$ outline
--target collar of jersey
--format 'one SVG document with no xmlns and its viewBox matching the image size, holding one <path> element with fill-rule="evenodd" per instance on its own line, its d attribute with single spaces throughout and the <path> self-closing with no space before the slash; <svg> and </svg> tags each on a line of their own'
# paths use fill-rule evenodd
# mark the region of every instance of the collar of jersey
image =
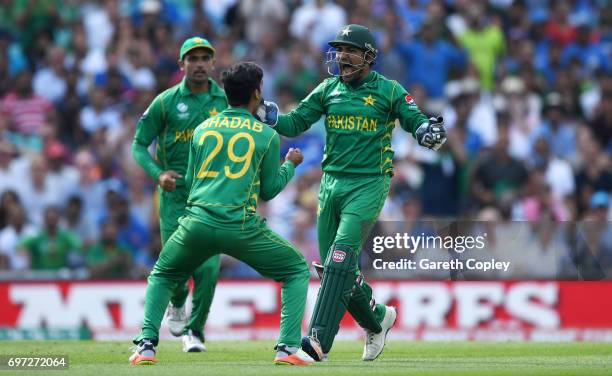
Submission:
<svg viewBox="0 0 612 376">
<path fill-rule="evenodd" d="M 220 97 L 224 97 L 225 95 L 224 93 L 212 78 L 208 77 L 209 85 L 209 92 L 208 92 L 211 96 Z M 179 88 L 181 96 L 185 96 L 193 94 L 189 88 L 186 83 L 186 79 L 183 77 Z"/>
<path fill-rule="evenodd" d="M 251 117 L 253 116 L 252 113 L 247 110 L 247 109 L 239 107 L 231 107 L 231 106 L 222 112 L 226 113 L 230 112 L 243 114 L 244 115 L 251 116 Z"/>
</svg>

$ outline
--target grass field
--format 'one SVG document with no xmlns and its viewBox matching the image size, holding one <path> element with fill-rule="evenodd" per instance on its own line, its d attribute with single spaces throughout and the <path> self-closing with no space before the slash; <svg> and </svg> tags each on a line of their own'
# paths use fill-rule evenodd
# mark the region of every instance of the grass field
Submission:
<svg viewBox="0 0 612 376">
<path fill-rule="evenodd" d="M 133 367 L 128 364 L 129 344 L 125 342 L 103 342 L 81 341 L 43 342 L 27 341 L 23 342 L 0 342 L 0 355 L 69 355 L 70 368 L 66 371 L 0 371 L 0 375 L 6 374 L 25 375 L 135 375 L 267 375 L 301 375 L 305 374 L 322 375 L 468 375 L 472 376 L 489 375 L 573 375 L 612 375 L 612 344 L 604 343 L 520 343 L 452 342 L 390 342 L 381 357 L 374 362 L 364 362 L 360 360 L 362 344 L 358 342 L 337 342 L 330 356 L 330 361 L 306 367 L 277 366 L 272 363 L 274 343 L 267 341 L 243 342 L 220 342 L 208 344 L 208 353 L 180 353 L 179 342 L 163 342 L 159 349 L 157 365 Z"/>
</svg>

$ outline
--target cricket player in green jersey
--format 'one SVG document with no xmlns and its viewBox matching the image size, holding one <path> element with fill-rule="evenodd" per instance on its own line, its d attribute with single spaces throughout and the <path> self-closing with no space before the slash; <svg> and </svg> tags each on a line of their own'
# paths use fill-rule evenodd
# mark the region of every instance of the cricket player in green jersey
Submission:
<svg viewBox="0 0 612 376">
<path fill-rule="evenodd" d="M 164 91 L 155 98 L 138 122 L 131 151 L 135 159 L 159 185 L 160 230 L 163 243 L 167 242 L 170 236 L 178 227 L 178 220 L 185 212 L 188 193 L 184 178 L 188 160 L 190 140 L 194 129 L 205 120 L 216 115 L 227 107 L 227 100 L 224 93 L 209 75 L 214 68 L 214 48 L 205 38 L 195 37 L 186 40 L 181 47 L 178 64 L 185 75 L 182 82 Z M 183 336 L 183 350 L 187 352 L 198 352 L 205 351 L 204 340 L 204 326 L 209 313 L 217 281 L 220 264 L 219 256 L 214 256 L 195 270 L 192 276 L 194 281 L 193 306 L 188 323 L 185 311 L 185 302 L 189 291 L 187 282 L 179 284 L 175 290 L 168 309 L 170 332 L 176 336 Z M 148 148 L 154 140 L 157 140 L 155 161 L 149 153 Z"/>
<path fill-rule="evenodd" d="M 294 174 L 294 168 L 302 162 L 303 156 L 298 149 L 290 149 L 283 164 L 279 169 L 280 139 L 277 133 L 254 117 L 261 101 L 263 70 L 254 63 L 238 63 L 225 72 L 222 79 L 230 107 L 215 117 L 207 119 L 195 129 L 191 143 L 186 177 L 189 194 L 186 213 L 179 221 L 179 227 L 165 244 L 148 280 L 143 327 L 141 333 L 133 340 L 137 346 L 129 361 L 134 365 L 155 363 L 156 348 L 159 336 L 159 328 L 163 315 L 163 308 L 168 303 L 175 285 L 183 281 L 204 261 L 221 253 L 225 253 L 246 263 L 266 277 L 282 283 L 280 330 L 274 362 L 278 364 L 307 365 L 315 361 L 301 349 L 301 327 L 308 288 L 309 272 L 304 256 L 290 243 L 269 229 L 264 220 L 256 212 L 258 198 L 267 201 L 276 196 L 286 185 Z"/>
<path fill-rule="evenodd" d="M 337 71 L 337 75 L 324 81 L 303 100 L 296 109 L 285 115 L 279 115 L 275 104 L 267 101 L 260 109 L 267 123 L 281 135 L 296 137 L 325 115 L 326 139 L 322 168 L 324 173 L 320 188 L 317 226 L 320 255 L 323 263 L 321 285 L 309 327 L 309 336 L 303 338 L 302 348 L 317 361 L 327 357 L 339 328 L 339 323 L 346 309 L 367 333 L 362 359 L 368 361 L 376 359 L 384 348 L 387 333 L 396 320 L 396 308 L 374 303 L 372 290 L 360 272 L 358 260 L 363 245 L 377 219 L 388 194 L 393 169 L 392 162 L 394 153 L 391 147 L 391 135 L 397 118 L 401 127 L 415 137 L 420 145 L 437 150 L 446 139 L 441 117 L 428 119 L 420 111 L 410 95 L 398 82 L 388 79 L 371 69 L 377 54 L 375 39 L 365 26 L 352 24 L 342 28 L 330 45 L 327 62 Z"/>
</svg>

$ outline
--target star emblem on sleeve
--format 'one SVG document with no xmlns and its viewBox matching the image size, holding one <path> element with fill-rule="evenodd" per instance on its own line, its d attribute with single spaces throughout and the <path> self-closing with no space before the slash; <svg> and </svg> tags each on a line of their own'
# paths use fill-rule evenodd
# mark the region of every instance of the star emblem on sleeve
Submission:
<svg viewBox="0 0 612 376">
<path fill-rule="evenodd" d="M 351 31 L 352 33 L 352 31 L 349 26 L 346 26 L 345 28 L 341 30 L 341 35 L 344 36 L 348 36 Z"/>
<path fill-rule="evenodd" d="M 372 96 L 372 95 L 367 96 L 369 97 L 365 97 L 363 98 L 366 106 L 370 105 L 374 105 L 375 100 Z"/>
<path fill-rule="evenodd" d="M 220 112 L 215 108 L 217 107 L 213 107 L 210 111 L 208 111 L 209 116 L 211 117 L 215 116 Z"/>
</svg>

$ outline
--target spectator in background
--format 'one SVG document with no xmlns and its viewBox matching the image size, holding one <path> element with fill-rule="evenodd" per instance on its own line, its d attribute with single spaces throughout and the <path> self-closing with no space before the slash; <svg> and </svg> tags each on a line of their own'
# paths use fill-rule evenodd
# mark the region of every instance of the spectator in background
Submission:
<svg viewBox="0 0 612 376">
<path fill-rule="evenodd" d="M 17 203 L 9 205 L 7 226 L 0 230 L 0 257 L 5 258 L 5 269 L 14 270 L 22 270 L 27 268 L 29 264 L 27 254 L 18 250 L 18 243 L 24 238 L 34 236 L 38 230 L 35 226 L 28 222 L 26 214 L 22 205 Z"/>
<path fill-rule="evenodd" d="M 32 75 L 30 71 L 26 70 L 18 74 L 15 80 L 15 89 L 4 97 L 0 103 L 0 112 L 7 116 L 9 121 L 9 127 L 20 135 L 34 137 L 40 137 L 40 133 L 44 125 L 48 123 L 55 124 L 55 111 L 53 105 L 48 100 L 33 93 L 32 86 Z"/>
<path fill-rule="evenodd" d="M 30 63 L 34 63 L 40 57 L 37 53 L 36 42 L 41 35 L 49 35 L 51 31 L 58 25 L 59 17 L 58 9 L 61 9 L 62 2 L 58 0 L 30 1 L 25 0 L 18 0 L 13 3 L 11 11 L 15 26 L 15 30 L 20 32 L 21 36 L 21 42 L 25 49 L 29 54 Z"/>
<path fill-rule="evenodd" d="M 27 180 L 20 180 L 16 188 L 21 201 L 24 205 L 30 219 L 35 225 L 41 225 L 43 221 L 43 213 L 48 206 L 61 206 L 64 193 L 52 185 L 52 182 L 48 175 L 48 163 L 45 157 L 41 155 L 34 155 L 30 160 Z"/>
<path fill-rule="evenodd" d="M 478 81 L 473 78 L 469 77 L 461 80 L 449 82 L 445 88 L 446 97 L 451 101 L 450 105 L 445 108 L 443 114 L 446 123 L 450 129 L 454 126 L 459 112 L 467 112 L 466 126 L 468 130 L 478 136 L 480 140 L 478 147 L 472 143 L 470 152 L 473 152 L 481 146 L 486 147 L 493 146 L 497 139 L 497 121 L 494 105 L 491 96 L 485 93 L 481 93 Z M 454 105 L 458 102 L 461 102 L 461 108 Z"/>
<path fill-rule="evenodd" d="M 100 241 L 87 249 L 85 258 L 87 267 L 92 278 L 104 279 L 119 278 L 126 278 L 130 276 L 132 264 L 130 249 L 118 242 L 118 228 L 111 220 L 102 225 Z"/>
<path fill-rule="evenodd" d="M 609 278 L 612 271 L 612 227 L 608 220 L 608 215 L 610 203 L 609 193 L 605 191 L 597 191 L 590 197 L 589 210 L 585 216 L 585 221 L 581 222 L 578 228 L 578 235 L 575 252 L 573 255 L 575 263 L 581 275 L 584 279 L 596 279 Z"/>
<path fill-rule="evenodd" d="M 23 239 L 17 247 L 21 250 L 27 252 L 31 269 L 36 270 L 58 270 L 70 267 L 69 260 L 71 252 L 80 252 L 81 246 L 75 235 L 60 228 L 59 224 L 61 216 L 59 208 L 54 206 L 50 206 L 44 209 L 44 222 L 41 231 L 34 235 Z"/>
<path fill-rule="evenodd" d="M 525 188 L 524 197 L 520 201 L 516 203 L 513 209 L 513 220 L 522 221 L 538 222 L 543 220 L 560 222 L 568 220 L 568 211 L 563 205 L 563 200 L 559 197 L 554 195 L 550 185 L 546 180 L 546 172 L 540 168 L 532 171 L 526 184 Z"/>
<path fill-rule="evenodd" d="M 557 74 L 562 68 L 562 63 L 561 58 L 563 49 L 561 43 L 549 43 L 542 47 L 540 52 L 536 55 L 535 60 L 536 68 L 539 73 L 543 75 L 546 82 L 549 87 L 554 86 Z"/>
<path fill-rule="evenodd" d="M 0 195 L 0 229 L 2 229 L 9 224 L 9 213 L 12 206 L 17 205 L 21 205 L 18 194 L 13 190 L 3 190 Z"/>
<path fill-rule="evenodd" d="M 314 62 L 310 59 L 305 59 L 302 47 L 297 44 L 290 47 L 288 55 L 288 62 L 277 75 L 275 84 L 277 88 L 275 92 L 279 95 L 280 87 L 284 85 L 289 89 L 293 98 L 303 98 L 313 90 L 318 79 L 318 72 L 313 68 Z"/>
<path fill-rule="evenodd" d="M 434 100 L 441 100 L 444 94 L 444 87 L 450 75 L 451 71 L 464 69 L 466 65 L 466 53 L 440 38 L 441 26 L 427 20 L 423 25 L 418 36 L 411 41 L 405 42 L 397 40 L 396 47 L 407 67 L 406 72 L 405 87 L 410 87 L 414 84 L 417 83 L 423 86 L 428 97 Z"/>
<path fill-rule="evenodd" d="M 476 3 L 471 5 L 468 9 L 467 17 L 468 29 L 457 37 L 459 42 L 467 51 L 471 62 L 479 73 L 480 82 L 484 90 L 492 91 L 494 85 L 494 72 L 495 66 L 499 58 L 505 52 L 505 38 L 503 32 L 496 24 L 489 22 L 485 16 L 482 6 Z"/>
<path fill-rule="evenodd" d="M 73 68 L 66 72 L 66 90 L 65 94 L 60 102 L 55 105 L 58 111 L 58 131 L 61 141 L 66 143 L 74 149 L 76 145 L 85 143 L 85 133 L 80 126 L 79 117 L 83 107 L 85 106 L 85 100 L 78 92 L 78 82 L 79 74 L 77 69 Z"/>
<path fill-rule="evenodd" d="M 547 184 L 551 188 L 553 196 L 558 199 L 563 200 L 574 194 L 575 188 L 575 183 L 573 173 L 570 165 L 567 161 L 554 156 L 551 151 L 548 139 L 543 137 L 539 137 L 535 144 L 533 153 L 531 157 L 528 161 L 532 168 L 544 170 Z"/>
<path fill-rule="evenodd" d="M 120 66 L 122 74 L 130 79 L 130 85 L 137 89 L 144 90 L 155 90 L 156 86 L 156 77 L 151 69 L 153 56 L 149 43 L 141 39 L 136 39 L 134 40 L 129 40 L 128 44 L 126 47 L 124 58 L 120 62 Z"/>
<path fill-rule="evenodd" d="M 498 98 L 503 104 L 504 112 L 508 114 L 510 143 L 509 150 L 510 154 L 517 159 L 524 160 L 530 156 L 530 137 L 540 122 L 539 112 L 540 108 L 539 99 L 535 93 L 528 92 L 524 80 L 515 76 L 508 76 L 501 82 L 500 87 L 501 94 Z"/>
<path fill-rule="evenodd" d="M 305 40 L 312 51 L 319 51 L 326 47 L 327 41 L 333 39 L 339 26 L 347 24 L 348 20 L 346 10 L 339 6 L 332 0 L 306 0 L 293 12 L 289 26 L 289 32 L 296 40 Z"/>
<path fill-rule="evenodd" d="M 589 124 L 590 129 L 591 129 L 596 142 L 605 150 L 610 154 L 612 153 L 612 77 L 604 78 L 606 84 L 602 93 L 600 102 L 594 112 L 594 118 Z"/>
<path fill-rule="evenodd" d="M 98 224 L 104 212 L 104 205 L 107 188 L 101 180 L 101 169 L 91 151 L 83 149 L 77 152 L 74 158 L 74 164 L 78 172 L 79 179 L 77 184 L 66 192 L 69 196 L 79 196 L 83 203 L 83 214 L 93 223 Z"/>
<path fill-rule="evenodd" d="M 536 140 L 540 138 L 544 138 L 548 140 L 553 154 L 557 157 L 570 161 L 576 162 L 576 131 L 577 125 L 575 121 L 569 117 L 562 105 L 560 93 L 551 92 L 546 95 L 542 121 L 533 131 L 531 137 L 532 149 Z"/>
<path fill-rule="evenodd" d="M 78 239 L 83 246 L 83 250 L 87 248 L 98 238 L 98 230 L 94 224 L 83 212 L 83 203 L 81 198 L 75 195 L 68 198 L 63 214 L 64 214 L 61 223 L 61 227 L 73 233 Z"/>
<path fill-rule="evenodd" d="M 589 128 L 582 127 L 578 133 L 578 146 L 581 164 L 577 169 L 575 176 L 575 181 L 577 196 L 577 213 L 580 219 L 590 206 L 591 197 L 596 191 L 612 192 L 612 173 L 609 154 L 604 153 L 600 145 L 595 139 Z"/>
<path fill-rule="evenodd" d="M 49 184 L 59 193 L 61 203 L 65 202 L 67 197 L 66 193 L 73 187 L 78 184 L 79 174 L 76 168 L 68 163 L 70 152 L 67 147 L 57 140 L 49 140 L 44 149 L 44 156 L 47 160 Z"/>
<path fill-rule="evenodd" d="M 63 98 L 67 91 L 66 72 L 64 65 L 65 54 L 63 49 L 58 46 L 54 46 L 46 51 L 46 63 L 44 68 L 37 70 L 33 78 L 33 88 L 35 94 L 48 100 L 54 103 L 60 102 Z"/>
<path fill-rule="evenodd" d="M 121 118 L 120 113 L 108 106 L 106 92 L 104 88 L 100 87 L 96 87 L 91 91 L 89 96 L 90 100 L 90 104 L 88 106 L 84 107 L 80 114 L 80 124 L 82 129 L 89 135 L 90 135 L 104 128 L 111 129 L 115 129 L 121 126 Z"/>
<path fill-rule="evenodd" d="M 586 21 L 578 27 L 576 40 L 565 47 L 562 52 L 561 61 L 564 66 L 568 66 L 574 61 L 578 62 L 581 70 L 587 70 L 591 72 L 595 72 L 599 70 L 606 72 L 610 72 L 610 61 L 609 53 L 599 41 L 595 40 L 591 27 Z"/>
<path fill-rule="evenodd" d="M 449 124 L 448 137 L 449 146 L 458 154 L 466 153 L 465 157 L 460 155 L 460 159 L 473 159 L 477 157 L 482 147 L 484 147 L 484 141 L 478 128 L 472 129 L 469 127 L 470 121 L 480 94 L 462 83 L 458 83 L 457 88 L 450 85 L 447 94 L 450 104 L 447 110 L 445 120 Z M 481 116 L 480 120 L 483 120 Z"/>
<path fill-rule="evenodd" d="M 6 140 L 3 140 L 0 136 L 0 193 L 6 190 L 10 189 L 14 189 L 17 184 L 14 178 L 14 165 L 12 164 L 15 153 L 15 149 L 12 143 Z"/>
<path fill-rule="evenodd" d="M 564 46 L 573 42 L 576 38 L 576 27 L 569 22 L 570 6 L 570 2 L 566 0 L 562 0 L 550 4 L 554 7 L 550 18 L 546 26 L 546 35 L 548 39 L 555 43 L 559 43 Z"/>
<path fill-rule="evenodd" d="M 139 222 L 148 227 L 152 227 L 158 220 L 156 213 L 155 201 L 153 192 L 155 191 L 154 187 L 145 171 L 141 168 L 133 163 L 130 163 L 130 167 L 125 169 L 131 172 L 127 178 L 128 186 L 128 195 L 131 209 L 131 213 Z"/>
<path fill-rule="evenodd" d="M 316 215 L 308 210 L 301 209 L 296 214 L 294 221 L 294 225 L 293 232 L 290 238 L 291 243 L 304 254 L 304 256 L 309 265 L 314 261 L 320 261 L 320 259 L 317 244 L 317 236 L 315 223 Z"/>
<path fill-rule="evenodd" d="M 476 164 L 471 187 L 471 192 L 475 199 L 478 206 L 483 207 L 488 206 L 507 207 L 512 201 L 520 196 L 520 192 L 527 180 L 527 171 L 523 163 L 509 155 L 509 127 L 507 123 L 501 122 L 499 125 L 499 137 L 496 145 L 492 151 L 481 158 Z"/>
<path fill-rule="evenodd" d="M 283 25 L 287 21 L 289 16 L 287 2 L 282 0 L 241 0 L 239 3 L 240 13 L 245 23 L 245 36 L 250 43 L 254 45 L 260 42 L 262 37 L 279 33 L 280 31 L 284 30 Z M 285 36 L 279 35 L 280 39 Z"/>
<path fill-rule="evenodd" d="M 425 216 L 448 217 L 455 217 L 459 215 L 459 210 L 462 199 L 461 195 L 462 191 L 462 181 L 467 172 L 467 155 L 463 144 L 454 136 L 450 136 L 455 138 L 453 142 L 442 148 L 437 152 L 432 153 L 426 150 L 420 150 L 419 153 L 428 154 L 428 155 L 421 164 L 424 175 L 420 193 L 422 204 L 422 212 Z M 455 127 L 448 131 L 456 134 L 459 127 Z"/>
<path fill-rule="evenodd" d="M 117 227 L 118 232 L 117 236 L 117 240 L 129 248 L 132 254 L 133 258 L 138 258 L 138 253 L 147 252 L 147 246 L 149 245 L 151 236 L 150 231 L 147 226 L 139 221 L 135 216 L 130 213 L 130 205 L 127 199 L 120 193 L 110 190 L 107 195 L 109 204 L 109 209 L 108 216 L 101 223 L 113 222 Z"/>
</svg>

